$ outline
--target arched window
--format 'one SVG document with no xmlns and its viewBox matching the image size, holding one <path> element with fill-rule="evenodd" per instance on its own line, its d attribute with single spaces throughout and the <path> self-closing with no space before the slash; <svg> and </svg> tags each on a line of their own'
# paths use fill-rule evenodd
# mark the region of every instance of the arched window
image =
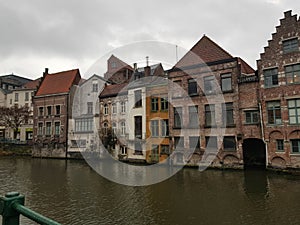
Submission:
<svg viewBox="0 0 300 225">
<path fill-rule="evenodd" d="M 115 136 L 117 132 L 117 126 L 115 122 L 113 122 L 112 125 L 113 136 Z"/>
<path fill-rule="evenodd" d="M 121 122 L 121 135 L 125 135 L 126 131 L 126 126 L 125 122 Z"/>
<path fill-rule="evenodd" d="M 126 111 L 126 103 L 125 102 L 121 102 L 121 113 L 125 113 Z"/>
<path fill-rule="evenodd" d="M 103 125 L 103 131 L 104 135 L 107 135 L 108 131 L 108 123 L 105 122 Z"/>
<path fill-rule="evenodd" d="M 116 114 L 117 112 L 117 105 L 118 104 L 114 103 L 112 105 L 112 114 Z"/>
<path fill-rule="evenodd" d="M 106 104 L 104 104 L 104 114 L 107 115 L 108 115 L 108 105 Z"/>
</svg>

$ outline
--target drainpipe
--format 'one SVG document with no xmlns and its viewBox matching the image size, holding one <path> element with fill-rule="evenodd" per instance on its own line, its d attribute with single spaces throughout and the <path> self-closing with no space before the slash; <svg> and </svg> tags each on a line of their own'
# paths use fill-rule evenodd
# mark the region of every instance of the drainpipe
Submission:
<svg viewBox="0 0 300 225">
<path fill-rule="evenodd" d="M 262 107 L 260 102 L 259 104 L 260 120 L 261 127 L 261 131 L 263 142 L 265 143 L 266 153 L 266 168 L 268 165 L 268 146 L 265 140 L 264 133 L 264 125 L 263 120 Z"/>
<path fill-rule="evenodd" d="M 67 116 L 66 123 L 66 132 L 65 130 L 66 136 L 66 150 L 65 157 L 67 160 L 68 148 L 68 135 L 69 131 L 68 133 L 69 125 L 69 101 L 70 93 L 68 93 L 67 96 L 67 102 L 66 107 L 67 105 L 67 109 L 66 116 L 67 114 L 66 118 Z"/>
</svg>

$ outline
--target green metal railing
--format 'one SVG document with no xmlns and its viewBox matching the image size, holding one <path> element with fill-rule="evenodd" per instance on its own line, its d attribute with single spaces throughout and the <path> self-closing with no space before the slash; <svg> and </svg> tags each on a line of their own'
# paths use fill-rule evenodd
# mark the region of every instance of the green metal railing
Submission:
<svg viewBox="0 0 300 225">
<path fill-rule="evenodd" d="M 0 215 L 2 215 L 2 225 L 19 225 L 20 223 L 20 214 L 38 223 L 38 224 L 47 225 L 61 225 L 61 224 L 46 217 L 29 209 L 24 206 L 25 201 L 25 197 L 17 192 L 9 192 L 11 193 L 7 193 L 4 197 L 0 197 Z"/>
</svg>

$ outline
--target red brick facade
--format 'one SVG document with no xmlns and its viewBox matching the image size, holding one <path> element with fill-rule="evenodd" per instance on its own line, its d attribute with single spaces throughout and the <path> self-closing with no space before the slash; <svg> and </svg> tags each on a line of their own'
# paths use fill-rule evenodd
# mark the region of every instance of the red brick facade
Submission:
<svg viewBox="0 0 300 225">
<path fill-rule="evenodd" d="M 296 15 L 292 15 L 291 11 L 284 12 L 284 18 L 280 20 L 280 25 L 276 27 L 276 32 L 272 34 L 272 39 L 268 41 L 268 45 L 257 62 L 258 72 L 260 79 L 260 95 L 262 110 L 263 127 L 264 133 L 263 139 L 265 140 L 268 151 L 268 165 L 270 166 L 283 168 L 290 167 L 296 168 L 300 167 L 300 87 L 300 53 L 299 49 L 300 27 L 300 21 Z"/>
</svg>

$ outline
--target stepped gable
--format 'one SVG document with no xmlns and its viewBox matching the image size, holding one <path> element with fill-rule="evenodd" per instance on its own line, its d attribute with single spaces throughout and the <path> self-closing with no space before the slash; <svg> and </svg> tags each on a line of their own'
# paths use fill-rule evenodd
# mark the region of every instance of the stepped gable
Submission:
<svg viewBox="0 0 300 225">
<path fill-rule="evenodd" d="M 74 69 L 72 70 L 66 71 L 50 74 L 46 73 L 38 90 L 35 96 L 39 96 L 55 94 L 68 93 L 72 85 L 77 84 L 79 83 L 81 78 L 80 74 L 79 69 Z"/>
<path fill-rule="evenodd" d="M 292 10 L 291 10 L 284 12 L 284 18 L 280 19 L 280 25 L 276 26 L 276 32 L 272 34 L 272 39 L 268 40 L 268 45 L 264 47 L 264 52 L 260 54 L 260 59 L 262 60 L 272 58 L 271 56 L 275 54 L 281 54 L 278 52 L 276 52 L 277 47 L 282 41 L 283 40 L 291 38 L 297 36 L 297 34 L 300 29 L 300 18 L 298 18 L 297 14 L 293 15 L 292 14 Z"/>
</svg>

